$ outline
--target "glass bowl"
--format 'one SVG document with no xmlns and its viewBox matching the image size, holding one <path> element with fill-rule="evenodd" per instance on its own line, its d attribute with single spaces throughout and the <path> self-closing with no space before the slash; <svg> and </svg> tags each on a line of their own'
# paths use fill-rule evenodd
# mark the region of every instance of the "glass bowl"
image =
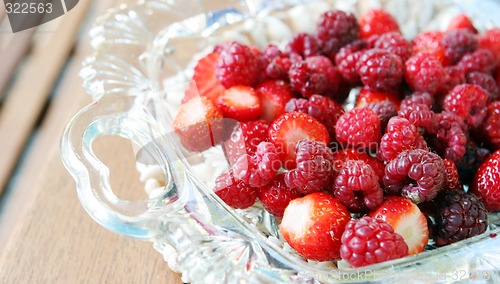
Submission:
<svg viewBox="0 0 500 284">
<path fill-rule="evenodd" d="M 418 31 L 443 28 L 452 16 L 460 12 L 468 13 L 479 30 L 499 25 L 500 4 L 494 1 L 367 0 L 319 1 L 282 0 L 211 1 L 178 0 L 146 0 L 112 10 L 97 20 L 90 32 L 93 52 L 84 62 L 80 73 L 84 87 L 93 99 L 92 103 L 78 112 L 68 124 L 62 137 L 60 153 L 66 167 L 76 181 L 78 195 L 84 208 L 92 218 L 107 229 L 130 238 L 151 241 L 173 270 L 182 273 L 185 281 L 197 283 L 266 283 L 271 282 L 314 283 L 380 281 L 384 283 L 406 281 L 427 282 L 448 282 L 459 280 L 499 281 L 500 258 L 499 213 L 489 213 L 490 227 L 486 233 L 454 244 L 438 248 L 429 246 L 424 253 L 356 269 L 349 268 L 341 262 L 309 262 L 293 251 L 279 234 L 277 221 L 265 211 L 259 203 L 245 210 L 234 210 L 221 201 L 211 190 L 216 176 L 229 167 L 219 146 L 200 153 L 186 152 L 172 133 L 171 121 L 179 105 L 197 59 L 221 42 L 232 39 L 262 47 L 269 43 L 279 44 L 298 32 L 314 32 L 316 19 L 324 11 L 335 8 L 353 12 L 357 16 L 370 7 L 382 6 L 395 16 L 407 38 L 412 38 Z M 121 200 L 114 194 L 109 182 L 111 172 L 92 152 L 92 142 L 102 135 L 118 135 L 129 139 L 138 147 L 137 166 L 150 199 L 140 201 Z"/>
</svg>

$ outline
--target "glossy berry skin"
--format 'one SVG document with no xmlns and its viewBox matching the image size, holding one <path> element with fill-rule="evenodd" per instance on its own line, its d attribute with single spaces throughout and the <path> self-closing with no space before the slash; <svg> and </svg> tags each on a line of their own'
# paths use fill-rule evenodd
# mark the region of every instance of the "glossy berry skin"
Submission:
<svg viewBox="0 0 500 284">
<path fill-rule="evenodd" d="M 365 216 L 358 220 L 352 220 L 347 224 L 346 229 L 342 236 L 342 245 L 340 250 L 342 259 L 346 260 L 354 268 L 382 262 L 399 258 L 404 257 L 408 255 L 408 248 L 401 235 L 395 233 L 391 225 L 380 219 Z"/>
<path fill-rule="evenodd" d="M 246 45 L 236 42 L 230 42 L 224 46 L 220 52 L 220 57 L 216 64 L 215 71 L 216 76 L 224 87 L 227 88 L 238 85 L 243 85 L 252 86 L 258 82 L 259 74 L 259 60 L 254 52 Z"/>
<path fill-rule="evenodd" d="M 377 157 L 382 160 L 388 162 L 395 158 L 401 152 L 408 149 L 427 149 L 427 143 L 418 131 L 415 125 L 411 124 L 407 119 L 397 116 L 391 118 L 388 123 L 385 134 L 382 136 L 378 153 L 377 152 Z"/>
<path fill-rule="evenodd" d="M 268 135 L 268 131 L 270 123 L 264 120 L 253 120 L 255 121 L 241 122 L 238 128 L 231 136 L 226 142 L 225 140 L 223 147 L 227 158 L 230 165 L 232 165 L 236 162 L 239 157 L 245 154 L 252 156 L 254 155 L 257 147 L 262 141 L 267 141 Z"/>
<path fill-rule="evenodd" d="M 445 50 L 445 56 L 449 59 L 452 64 L 456 63 L 467 53 L 473 52 L 477 49 L 478 45 L 478 39 L 474 33 L 467 29 L 458 29 L 456 30 L 452 30 L 444 34 L 442 40 L 442 44 Z"/>
<path fill-rule="evenodd" d="M 350 111 L 343 114 L 338 120 L 336 124 L 336 137 L 338 142 L 347 144 L 351 146 L 367 149 L 373 148 L 379 143 L 381 135 L 381 130 L 380 121 L 376 113 L 372 110 L 368 108 L 355 108 Z"/>
<path fill-rule="evenodd" d="M 400 195 L 411 200 L 417 204 L 426 201 L 432 200 L 442 188 L 444 183 L 444 164 L 442 158 L 434 153 L 419 149 L 407 150 L 402 152 L 394 159 L 389 162 L 385 169 L 384 183 L 386 191 L 391 195 Z"/>
<path fill-rule="evenodd" d="M 258 197 L 264 207 L 270 214 L 279 219 L 283 218 L 284 212 L 290 201 L 301 196 L 299 192 L 294 189 L 287 186 L 284 180 L 284 173 L 277 175 L 273 180 L 266 185 L 260 188 Z"/>
<path fill-rule="evenodd" d="M 478 85 L 467 84 L 463 84 L 455 87 L 445 98 L 443 104 L 444 110 L 452 112 L 463 118 L 467 124 L 473 127 L 478 127 L 482 122 L 486 115 L 487 110 L 486 106 L 488 99 L 488 93 Z"/>
<path fill-rule="evenodd" d="M 274 144 L 267 142 L 261 142 L 257 147 L 254 157 L 247 154 L 240 157 L 233 166 L 232 169 L 236 178 L 253 187 L 260 187 L 266 184 L 275 177 L 280 168 L 281 163 Z"/>
<path fill-rule="evenodd" d="M 490 212 L 500 210 L 500 150 L 498 150 L 485 160 L 477 170 L 473 180 L 470 187 L 470 192 L 471 192 L 481 197 L 486 209 Z"/>
<path fill-rule="evenodd" d="M 330 148 L 326 145 L 324 143 L 312 140 L 302 140 L 297 143 L 295 148 L 296 154 L 296 167 L 285 174 L 285 181 L 288 187 L 294 188 L 301 193 L 305 194 L 322 191 L 328 189 L 332 181 L 333 154 Z"/>
<path fill-rule="evenodd" d="M 359 27 L 357 20 L 353 14 L 338 10 L 331 10 L 323 13 L 317 23 L 317 36 L 326 48 L 322 51 L 327 54 L 337 52 L 339 48 L 357 39 L 358 39 Z"/>
<path fill-rule="evenodd" d="M 352 219 L 345 207 L 331 195 L 321 192 L 317 192 L 292 200 L 286 208 L 280 227 L 281 234 L 290 246 L 307 259 L 318 261 L 330 261 L 340 259 L 340 255 L 341 237 L 347 224 Z"/>
<path fill-rule="evenodd" d="M 443 85 L 445 82 L 445 71 L 440 61 L 430 53 L 426 52 L 420 52 L 409 58 L 405 63 L 404 77 L 409 86 L 413 91 L 426 92 L 434 95 Z"/>
<path fill-rule="evenodd" d="M 485 118 L 483 122 L 480 126 L 478 130 L 478 134 L 477 136 L 482 138 L 491 149 L 496 150 L 500 149 L 500 101 L 496 101 L 487 105 L 487 113 Z"/>
<path fill-rule="evenodd" d="M 434 238 L 437 245 L 444 245 L 454 243 L 480 234 L 486 231 L 488 222 L 487 219 L 487 211 L 483 203 L 477 196 L 471 193 L 466 193 L 462 191 L 453 191 L 447 193 L 443 200 L 437 208 L 435 215 L 437 233 Z"/>
<path fill-rule="evenodd" d="M 390 91 L 401 83 L 403 78 L 403 73 L 404 67 L 403 62 L 399 56 L 387 50 L 381 49 L 371 49 L 362 53 L 356 64 L 356 69 L 363 84 L 373 91 Z"/>
<path fill-rule="evenodd" d="M 399 25 L 393 16 L 386 11 L 382 9 L 371 9 L 366 12 L 359 18 L 360 32 L 360 38 L 367 39 L 374 35 L 380 35 L 391 32 L 396 32 L 400 33 Z"/>
<path fill-rule="evenodd" d="M 257 197 L 258 193 L 257 189 L 253 187 L 234 177 L 233 173 L 234 172 L 230 171 L 223 174 L 218 177 L 215 182 L 215 186 L 213 190 L 226 204 L 233 208 L 238 209 L 244 209 L 249 207 L 253 205 Z"/>
</svg>

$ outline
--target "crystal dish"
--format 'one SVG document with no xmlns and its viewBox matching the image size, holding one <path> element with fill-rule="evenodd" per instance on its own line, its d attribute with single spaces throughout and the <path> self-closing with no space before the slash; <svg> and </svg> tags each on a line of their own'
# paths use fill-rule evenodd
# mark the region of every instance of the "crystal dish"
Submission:
<svg viewBox="0 0 500 284">
<path fill-rule="evenodd" d="M 80 74 L 84 81 L 83 86 L 92 97 L 93 103 L 79 111 L 68 124 L 62 138 L 60 152 L 64 164 L 75 180 L 80 201 L 90 216 L 107 229 L 130 238 L 151 241 L 173 270 L 182 273 L 184 282 L 203 283 L 317 283 L 378 281 L 388 283 L 405 281 L 424 282 L 450 282 L 461 280 L 500 281 L 500 231 L 500 214 L 493 212 L 488 215 L 490 226 L 486 233 L 454 244 L 438 248 L 430 246 L 423 253 L 356 269 L 344 267 L 341 263 L 308 261 L 293 251 L 280 236 L 276 220 L 257 203 L 248 209 L 234 210 L 221 201 L 211 190 L 216 177 L 228 167 L 221 149 L 216 147 L 197 154 L 189 153 L 182 149 L 172 132 L 171 121 L 179 105 L 197 59 L 221 42 L 232 39 L 262 47 L 271 42 L 278 45 L 298 32 L 313 32 L 315 21 L 322 12 L 333 8 L 352 12 L 357 16 L 370 7 L 383 7 L 395 16 L 407 38 L 412 38 L 418 31 L 442 28 L 454 14 L 465 12 L 472 18 L 476 27 L 481 30 L 500 25 L 500 4 L 494 1 L 368 0 L 316 1 L 284 0 L 207 1 L 185 0 L 145 0 L 110 11 L 99 18 L 90 33 L 93 52 L 85 61 Z M 118 135 L 128 139 L 138 146 L 137 167 L 145 184 L 149 200 L 133 201 L 118 199 L 109 183 L 110 171 L 92 152 L 92 142 L 103 135 Z"/>
</svg>

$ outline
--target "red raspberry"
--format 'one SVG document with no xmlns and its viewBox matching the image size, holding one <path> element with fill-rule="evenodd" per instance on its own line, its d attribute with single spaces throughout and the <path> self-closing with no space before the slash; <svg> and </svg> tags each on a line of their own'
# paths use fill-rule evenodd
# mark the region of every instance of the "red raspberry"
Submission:
<svg viewBox="0 0 500 284">
<path fill-rule="evenodd" d="M 290 81 L 292 88 L 307 98 L 314 94 L 319 94 L 329 96 L 334 96 L 341 82 L 341 77 L 337 69 L 327 57 L 323 56 L 312 56 L 314 57 L 309 57 L 304 61 L 295 63 L 291 66 L 289 71 Z"/>
<path fill-rule="evenodd" d="M 478 49 L 473 52 L 465 54 L 457 64 L 461 68 L 467 73 L 477 71 L 488 73 L 491 73 L 495 67 L 495 60 L 493 54 L 489 50 L 485 49 Z"/>
<path fill-rule="evenodd" d="M 437 114 L 436 113 L 434 123 L 427 128 L 427 141 L 429 142 L 429 146 L 443 157 L 451 160 L 457 163 L 461 160 L 466 151 L 465 147 L 467 142 L 468 129 L 467 126 L 462 118 L 454 113 L 445 111 Z"/>
<path fill-rule="evenodd" d="M 410 42 L 406 39 L 398 32 L 391 32 L 380 35 L 377 39 L 374 44 L 374 48 L 384 49 L 399 56 L 404 63 L 412 54 L 412 46 Z"/>
<path fill-rule="evenodd" d="M 478 39 L 474 33 L 467 29 L 460 29 L 454 30 L 445 33 L 442 39 L 442 44 L 445 50 L 445 55 L 450 61 L 453 64 L 457 63 L 461 59 L 464 54 L 472 52 L 476 50 L 478 46 Z"/>
<path fill-rule="evenodd" d="M 397 116 L 390 119 L 386 129 L 386 133 L 382 136 L 379 150 L 377 154 L 380 159 L 387 162 L 393 160 L 401 152 L 408 149 L 427 149 L 427 145 L 425 140 L 420 134 L 415 126 L 406 119 Z"/>
<path fill-rule="evenodd" d="M 350 212 L 359 213 L 375 210 L 383 201 L 383 191 L 378 181 L 379 180 L 377 175 L 370 165 L 360 160 L 349 160 L 344 163 L 344 165 L 337 175 L 334 181 L 333 187 L 335 198 L 341 202 Z"/>
<path fill-rule="evenodd" d="M 400 195 L 411 200 L 417 204 L 426 201 L 432 200 L 443 186 L 445 173 L 443 160 L 435 153 L 420 149 L 406 150 L 402 152 L 394 159 L 389 162 L 386 166 L 384 180 L 385 190 L 391 195 Z"/>
<path fill-rule="evenodd" d="M 307 194 L 326 190 L 331 185 L 333 161 L 333 152 L 324 143 L 311 140 L 301 140 L 296 145 L 296 168 L 287 172 L 285 175 L 285 181 L 288 187 L 295 188 L 302 194 Z"/>
<path fill-rule="evenodd" d="M 488 146 L 494 151 L 500 148 L 500 101 L 496 101 L 491 103 L 487 107 L 487 113 L 485 118 L 483 122 L 479 127 L 477 136 L 481 138 L 486 144 Z"/>
<path fill-rule="evenodd" d="M 316 37 L 312 35 L 305 33 L 300 33 L 295 35 L 287 45 L 284 51 L 289 54 L 292 53 L 298 54 L 304 58 L 312 56 L 316 56 L 319 55 L 319 50 L 320 48 L 319 43 Z"/>
<path fill-rule="evenodd" d="M 418 127 L 427 127 L 431 125 L 434 121 L 434 112 L 430 110 L 428 106 L 424 104 L 412 104 L 414 105 L 409 105 L 404 108 L 401 108 L 398 114 L 399 118 L 400 117 L 406 118 L 409 122 Z"/>
<path fill-rule="evenodd" d="M 346 143 L 349 145 L 366 149 L 370 149 L 377 146 L 381 137 L 381 126 L 377 114 L 372 110 L 368 108 L 355 108 L 350 111 L 343 114 L 338 120 L 336 124 L 336 138 L 339 143 Z"/>
<path fill-rule="evenodd" d="M 292 112 L 294 111 L 306 113 L 316 119 L 324 125 L 328 131 L 330 138 L 331 142 L 335 141 L 335 125 L 339 118 L 344 112 L 344 110 L 342 106 L 333 100 L 324 96 L 318 95 L 312 95 L 309 100 L 303 99 L 292 99 L 287 103 L 286 108 L 286 112 Z"/>
<path fill-rule="evenodd" d="M 418 105 L 422 104 L 427 106 L 430 108 L 432 108 L 434 104 L 434 98 L 429 93 L 421 92 L 414 92 L 408 97 L 402 100 L 400 105 L 400 109 L 404 109 L 411 105 Z"/>
<path fill-rule="evenodd" d="M 345 81 L 351 84 L 356 85 L 360 85 L 361 81 L 360 77 L 356 70 L 356 64 L 361 55 L 363 50 L 367 48 L 367 42 L 364 40 L 358 40 L 346 45 L 339 50 L 335 56 L 335 62 L 339 70 Z"/>
<path fill-rule="evenodd" d="M 400 33 L 399 25 L 393 16 L 386 11 L 382 9 L 370 9 L 363 14 L 359 19 L 360 31 L 360 38 L 367 39 L 374 35 L 380 35 L 391 32 L 396 32 Z"/>
<path fill-rule="evenodd" d="M 469 84 L 473 84 L 477 85 L 481 87 L 489 93 L 488 100 L 489 102 L 493 101 L 497 99 L 500 91 L 496 81 L 490 74 L 476 71 L 475 72 L 471 72 L 466 75 L 465 78 L 465 83 Z"/>
<path fill-rule="evenodd" d="M 220 175 L 215 182 L 215 186 L 213 190 L 226 204 L 233 208 L 238 209 L 244 209 L 249 207 L 254 204 L 258 194 L 258 192 L 256 188 L 250 186 L 242 181 L 235 178 L 232 171 Z"/>
<path fill-rule="evenodd" d="M 416 91 L 425 92 L 432 94 L 436 93 L 445 82 L 445 72 L 442 65 L 432 54 L 424 52 L 420 52 L 408 59 L 405 63 L 405 72 L 404 74 L 406 81 L 412 90 Z"/>
<path fill-rule="evenodd" d="M 247 154 L 240 157 L 233 166 L 232 168 L 235 177 L 253 187 L 260 187 L 266 184 L 275 177 L 279 170 L 281 165 L 281 162 L 275 146 L 269 142 L 261 142 L 257 147 L 254 158 Z"/>
<path fill-rule="evenodd" d="M 380 121 L 381 125 L 381 132 L 384 133 L 390 118 L 391 118 L 398 115 L 398 113 L 397 109 L 393 103 L 391 101 L 385 100 L 386 101 L 377 102 L 373 102 L 366 105 L 366 107 L 372 109 L 377 115 Z"/>
<path fill-rule="evenodd" d="M 482 202 L 483 200 L 485 206 L 488 211 L 495 211 L 500 210 L 500 150 L 496 150 L 486 161 L 484 161 L 481 165 L 476 172 L 474 179 L 471 184 L 470 192 L 482 197 Z"/>
<path fill-rule="evenodd" d="M 241 122 L 239 128 L 232 134 L 230 139 L 224 142 L 224 148 L 226 156 L 230 165 L 233 165 L 238 159 L 238 158 L 244 154 L 247 154 L 251 156 L 255 153 L 257 147 L 262 141 L 267 141 L 268 131 L 270 123 L 264 120 L 257 120 L 255 121 Z"/>
<path fill-rule="evenodd" d="M 478 36 L 479 44 L 479 48 L 483 49 L 487 49 L 494 55 L 495 59 L 495 64 L 496 64 L 500 63 L 500 28 L 498 27 L 493 27 L 482 34 Z"/>
<path fill-rule="evenodd" d="M 374 171 L 378 178 L 380 184 L 383 184 L 383 179 L 385 167 L 384 163 L 376 158 L 366 153 L 357 150 L 353 148 L 345 148 L 347 149 L 342 149 L 333 153 L 334 161 L 334 166 L 333 168 L 335 176 L 344 166 L 345 162 L 352 160 L 359 160 L 364 162 L 370 166 Z"/>
<path fill-rule="evenodd" d="M 322 14 L 317 24 L 317 36 L 322 42 L 323 46 L 327 47 L 322 52 L 326 54 L 335 53 L 343 46 L 357 39 L 358 39 L 359 27 L 357 20 L 353 14 L 338 10 L 333 11 L 328 11 Z"/>
<path fill-rule="evenodd" d="M 462 183 L 459 176 L 457 168 L 454 162 L 448 159 L 443 159 L 444 164 L 445 168 L 445 178 L 443 187 L 441 191 L 443 192 L 454 191 L 463 191 L 463 188 Z"/>
<path fill-rule="evenodd" d="M 220 56 L 215 68 L 216 76 L 224 87 L 229 88 L 236 85 L 246 85 L 251 86 L 257 83 L 259 75 L 259 60 L 256 54 L 247 46 L 237 42 L 231 42 L 226 45 L 224 49 L 220 52 Z"/>
<path fill-rule="evenodd" d="M 484 89 L 477 85 L 467 84 L 463 84 L 455 87 L 445 98 L 443 104 L 444 110 L 456 113 L 460 117 L 464 118 L 465 122 L 473 127 L 478 127 L 481 123 L 486 115 L 486 106 L 488 99 L 488 94 Z"/>
<path fill-rule="evenodd" d="M 389 91 L 400 84 L 402 82 L 404 66 L 400 57 L 386 50 L 380 49 L 371 49 L 364 52 L 363 53 L 356 64 L 356 69 L 360 76 L 362 82 L 369 88 L 376 91 Z"/>
<path fill-rule="evenodd" d="M 274 45 L 269 45 L 261 52 L 262 60 L 264 63 L 264 69 L 267 79 L 275 79 L 288 80 L 288 71 L 292 63 L 290 58 L 286 54 L 282 53 L 278 47 Z"/>
<path fill-rule="evenodd" d="M 447 93 L 451 91 L 455 86 L 466 83 L 465 78 L 466 71 L 460 66 L 456 65 L 453 65 L 444 67 L 445 74 L 445 78 L 444 83 L 441 87 L 437 94 L 435 94 L 437 102 L 442 106 L 442 102 Z"/>
<path fill-rule="evenodd" d="M 443 32 L 439 31 L 430 31 L 428 32 L 424 32 L 417 35 L 412 41 L 413 53 L 416 54 L 423 52 L 429 53 L 433 55 L 436 59 L 440 61 L 443 66 L 447 66 L 450 65 L 450 61 L 445 55 L 445 50 L 441 43 L 443 36 Z"/>
<path fill-rule="evenodd" d="M 292 188 L 288 188 L 284 180 L 284 173 L 282 173 L 277 175 L 273 180 L 266 185 L 261 188 L 259 192 L 258 198 L 262 203 L 265 209 L 272 215 L 279 219 L 282 219 L 285 209 L 290 201 L 301 196 L 299 192 Z"/>
<path fill-rule="evenodd" d="M 408 255 L 408 246 L 401 235 L 395 233 L 393 227 L 389 224 L 381 219 L 365 216 L 358 220 L 351 220 L 347 225 L 341 239 L 342 244 L 340 250 L 341 257 L 347 261 L 354 268 L 404 257 Z"/>
</svg>

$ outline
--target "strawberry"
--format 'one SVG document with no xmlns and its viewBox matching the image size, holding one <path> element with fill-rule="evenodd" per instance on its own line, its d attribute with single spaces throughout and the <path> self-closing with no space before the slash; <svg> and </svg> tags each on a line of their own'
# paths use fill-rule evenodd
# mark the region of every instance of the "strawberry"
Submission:
<svg viewBox="0 0 500 284">
<path fill-rule="evenodd" d="M 478 196 L 482 197 L 482 200 L 485 206 L 488 211 L 495 211 L 500 210 L 500 150 L 498 150 L 489 157 L 484 161 L 478 169 L 471 184 L 470 192 L 474 193 Z"/>
<path fill-rule="evenodd" d="M 478 36 L 479 45 L 478 49 L 486 49 L 488 50 L 494 55 L 496 64 L 500 64 L 500 27 L 493 27 L 482 34 Z"/>
<path fill-rule="evenodd" d="M 253 121 L 241 122 L 238 128 L 231 136 L 226 142 L 225 140 L 223 147 L 227 158 L 230 165 L 233 165 L 238 159 L 238 158 L 244 154 L 247 154 L 253 156 L 255 153 L 256 149 L 260 142 L 267 141 L 268 135 L 268 131 L 270 123 L 264 120 L 255 120 Z"/>
<path fill-rule="evenodd" d="M 477 29 L 474 26 L 471 21 L 465 13 L 460 13 L 452 18 L 448 24 L 448 25 L 445 31 L 446 32 L 457 29 L 467 29 L 476 34 L 478 33 Z"/>
<path fill-rule="evenodd" d="M 342 234 L 347 224 L 351 218 L 346 208 L 337 200 L 331 195 L 321 192 L 317 192 L 292 200 L 286 208 L 284 214 L 280 227 L 280 232 L 290 246 L 307 259 L 318 261 L 332 261 L 340 258 L 340 250 Z"/>
<path fill-rule="evenodd" d="M 450 65 L 450 61 L 445 55 L 445 49 L 441 43 L 444 33 L 440 31 L 430 31 L 428 32 L 423 32 L 417 35 L 412 41 L 412 48 L 414 54 L 422 52 L 427 52 L 433 55 L 441 62 L 444 67 Z"/>
<path fill-rule="evenodd" d="M 256 92 L 252 87 L 243 85 L 237 85 L 225 90 L 218 99 L 216 104 L 219 108 L 225 118 L 229 118 L 242 121 L 256 120 L 262 113 L 262 105 L 259 97 Z"/>
<path fill-rule="evenodd" d="M 199 95 L 200 96 L 206 97 L 215 103 L 217 99 L 222 93 L 225 89 L 221 83 L 220 83 L 215 74 L 215 65 L 219 58 L 219 54 L 217 52 L 213 52 L 200 59 L 194 69 L 193 80 L 196 84 L 190 84 L 188 89 L 182 101 L 184 103 L 188 101 L 192 98 Z"/>
<path fill-rule="evenodd" d="M 269 129 L 269 141 L 275 145 L 283 166 L 287 169 L 293 169 L 296 165 L 296 152 L 295 145 L 301 140 L 309 139 L 322 142 L 328 145 L 330 141 L 330 137 L 326 128 L 326 127 L 317 120 L 307 114 L 298 112 L 290 112 L 282 115 L 275 120 L 271 125 Z"/>
<path fill-rule="evenodd" d="M 262 102 L 262 113 L 260 118 L 271 122 L 281 115 L 286 112 L 285 107 L 287 103 L 293 96 L 293 94 L 289 85 L 289 84 L 284 81 L 280 80 L 272 80 L 261 83 L 256 89 Z"/>
<path fill-rule="evenodd" d="M 224 130 L 224 125 L 222 113 L 217 108 L 210 100 L 205 97 L 196 97 L 181 105 L 177 114 L 173 121 L 174 130 L 180 138 L 182 144 L 188 151 L 203 151 L 221 142 L 223 138 Z"/>
<path fill-rule="evenodd" d="M 370 91 L 367 87 L 363 87 L 356 98 L 355 107 L 360 108 L 365 107 L 369 104 L 373 102 L 379 102 L 387 100 L 393 103 L 397 110 L 399 111 L 399 107 L 402 97 L 398 92 L 384 92 Z"/>
<path fill-rule="evenodd" d="M 369 9 L 360 17 L 358 21 L 360 26 L 360 38 L 367 39 L 374 35 L 381 35 L 390 32 L 396 32 L 400 33 L 400 29 L 398 24 L 394 17 L 386 11 L 382 9 Z"/>
<path fill-rule="evenodd" d="M 394 232 L 400 234 L 403 238 L 408 246 L 409 250 L 409 255 L 416 254 L 424 251 L 424 247 L 428 244 L 429 234 L 426 218 L 417 205 L 408 199 L 396 196 L 393 196 L 388 198 L 374 211 L 369 214 L 370 217 L 378 218 L 383 220 L 390 224 L 394 228 Z"/>
</svg>

